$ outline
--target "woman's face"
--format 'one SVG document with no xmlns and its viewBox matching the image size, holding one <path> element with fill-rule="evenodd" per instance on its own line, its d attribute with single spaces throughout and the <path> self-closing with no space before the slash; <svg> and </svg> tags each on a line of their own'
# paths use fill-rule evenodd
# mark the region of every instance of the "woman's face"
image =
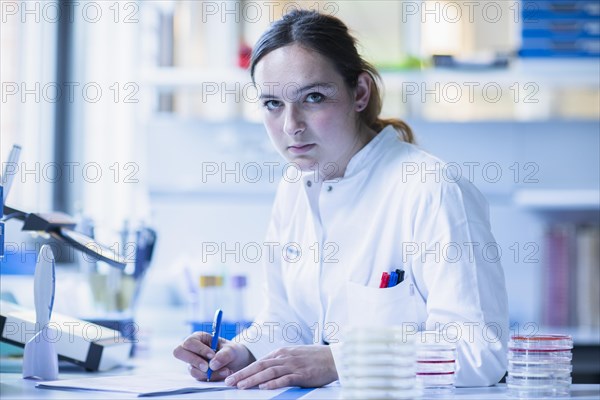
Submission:
<svg viewBox="0 0 600 400">
<path fill-rule="evenodd" d="M 358 132 L 357 109 L 363 109 L 368 99 L 370 85 L 366 84 L 366 94 L 362 83 L 355 91 L 348 90 L 342 77 L 328 60 L 319 54 L 296 45 L 289 45 L 270 52 L 259 61 L 255 68 L 255 80 L 260 96 L 260 100 L 263 111 L 263 122 L 274 145 L 287 161 L 298 164 L 303 171 L 318 170 L 320 179 L 332 179 L 342 176 L 350 159 L 366 142 Z M 359 81 L 366 79 L 362 74 Z"/>
</svg>

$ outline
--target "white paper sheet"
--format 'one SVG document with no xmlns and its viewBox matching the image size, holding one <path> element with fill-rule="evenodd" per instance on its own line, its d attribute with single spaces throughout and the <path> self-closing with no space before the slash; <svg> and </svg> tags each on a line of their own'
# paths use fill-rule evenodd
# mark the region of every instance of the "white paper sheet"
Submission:
<svg viewBox="0 0 600 400">
<path fill-rule="evenodd" d="M 42 389 L 84 390 L 97 391 L 122 392 L 136 394 L 140 397 L 167 395 L 209 391 L 229 390 L 235 388 L 227 386 L 222 382 L 204 382 L 198 381 L 186 374 L 171 374 L 125 375 L 111 376 L 77 379 L 50 381 L 38 383 L 36 387 Z"/>
</svg>

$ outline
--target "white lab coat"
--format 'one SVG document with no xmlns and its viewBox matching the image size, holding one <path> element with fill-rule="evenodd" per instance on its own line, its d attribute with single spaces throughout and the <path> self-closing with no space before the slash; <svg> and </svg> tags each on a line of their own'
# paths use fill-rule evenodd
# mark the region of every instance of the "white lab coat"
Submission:
<svg viewBox="0 0 600 400">
<path fill-rule="evenodd" d="M 343 384 L 344 371 L 339 348 L 345 334 L 354 326 L 404 325 L 408 330 L 446 330 L 446 339 L 457 344 L 456 386 L 485 386 L 499 382 L 506 370 L 506 348 L 508 333 L 508 305 L 503 271 L 497 256 L 495 240 L 490 231 L 488 207 L 485 198 L 467 179 L 457 179 L 456 169 L 444 168 L 444 163 L 413 145 L 401 141 L 392 127 L 388 126 L 352 158 L 342 179 L 324 182 L 314 173 L 305 173 L 299 181 L 283 179 L 278 189 L 266 242 L 271 250 L 265 266 L 266 288 L 266 306 L 251 328 L 234 339 L 245 344 L 257 359 L 280 347 L 302 344 L 329 343 Z M 397 268 L 405 269 L 405 281 L 393 288 L 379 289 L 382 272 L 390 272 Z"/>
</svg>

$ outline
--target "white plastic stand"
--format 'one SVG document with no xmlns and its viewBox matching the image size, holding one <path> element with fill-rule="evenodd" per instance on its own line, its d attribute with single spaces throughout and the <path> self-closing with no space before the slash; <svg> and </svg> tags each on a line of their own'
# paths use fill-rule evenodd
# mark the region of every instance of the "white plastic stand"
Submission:
<svg viewBox="0 0 600 400">
<path fill-rule="evenodd" d="M 55 288 L 55 264 L 53 254 L 51 249 L 48 245 L 44 245 L 40 250 L 37 260 L 34 278 L 34 298 L 36 317 L 36 334 L 26 343 L 23 358 L 23 378 L 28 378 L 46 380 L 54 380 L 58 379 L 58 356 L 54 344 L 53 335 L 49 334 L 49 324 L 53 307 Z"/>
</svg>

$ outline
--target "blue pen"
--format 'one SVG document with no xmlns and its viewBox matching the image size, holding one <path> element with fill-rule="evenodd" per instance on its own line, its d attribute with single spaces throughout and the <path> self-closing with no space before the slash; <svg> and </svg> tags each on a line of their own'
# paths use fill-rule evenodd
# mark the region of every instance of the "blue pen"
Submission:
<svg viewBox="0 0 600 400">
<path fill-rule="evenodd" d="M 222 317 L 223 313 L 221 309 L 217 309 L 214 316 L 212 336 L 211 349 L 216 352 L 217 351 L 218 341 L 220 333 Z M 209 366 L 207 373 L 207 382 L 210 381 L 212 371 Z"/>
<path fill-rule="evenodd" d="M 394 271 L 390 273 L 390 277 L 388 285 L 388 287 L 393 287 L 397 285 L 398 281 L 398 274 Z"/>
</svg>

